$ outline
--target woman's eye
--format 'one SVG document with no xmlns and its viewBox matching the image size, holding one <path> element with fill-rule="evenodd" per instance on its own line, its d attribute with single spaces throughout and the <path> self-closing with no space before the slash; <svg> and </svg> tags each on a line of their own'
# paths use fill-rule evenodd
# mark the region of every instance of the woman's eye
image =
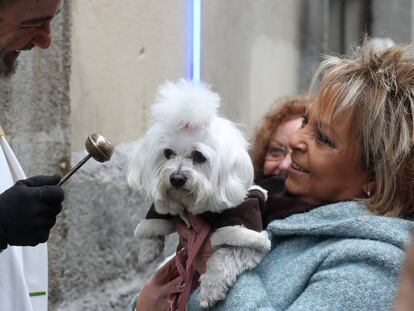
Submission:
<svg viewBox="0 0 414 311">
<path fill-rule="evenodd" d="M 275 148 L 270 148 L 268 152 L 268 154 L 274 157 L 284 156 L 283 155 L 285 154 L 285 150 L 283 148 L 277 147 L 273 147 Z"/>
<path fill-rule="evenodd" d="M 166 159 L 170 159 L 172 158 L 176 155 L 175 152 L 171 149 L 165 149 L 164 151 L 164 155 Z"/>
<path fill-rule="evenodd" d="M 197 151 L 193 151 L 192 154 L 192 158 L 195 163 L 197 163 L 201 164 L 206 162 L 207 160 L 206 158 L 201 152 Z"/>
<path fill-rule="evenodd" d="M 322 132 L 318 130 L 317 135 L 317 140 L 324 144 L 329 146 L 330 147 L 334 148 L 336 147 L 335 143 L 334 143 Z"/>
<path fill-rule="evenodd" d="M 307 123 L 308 125 L 308 118 L 305 114 L 303 117 L 302 115 L 302 121 L 301 128 L 304 128 Z"/>
</svg>

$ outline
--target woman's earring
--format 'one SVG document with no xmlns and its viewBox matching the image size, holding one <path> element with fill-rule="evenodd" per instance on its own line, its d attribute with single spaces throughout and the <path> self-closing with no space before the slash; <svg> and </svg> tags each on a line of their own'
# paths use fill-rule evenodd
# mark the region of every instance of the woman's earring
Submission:
<svg viewBox="0 0 414 311">
<path fill-rule="evenodd" d="M 367 197 L 370 197 L 371 195 L 370 191 L 367 191 L 366 194 Z"/>
</svg>

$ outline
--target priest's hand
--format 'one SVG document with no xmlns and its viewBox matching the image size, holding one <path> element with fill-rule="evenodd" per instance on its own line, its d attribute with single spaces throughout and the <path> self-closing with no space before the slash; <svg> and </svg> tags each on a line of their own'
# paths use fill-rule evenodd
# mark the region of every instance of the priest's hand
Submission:
<svg viewBox="0 0 414 311">
<path fill-rule="evenodd" d="M 36 176 L 20 181 L 0 195 L 0 249 L 7 247 L 7 245 L 22 246 L 33 246 L 47 241 L 49 236 L 50 229 L 55 225 L 57 215 L 61 211 L 64 198 L 64 193 L 61 187 L 57 185 L 61 178 L 58 174 L 51 176 Z"/>
</svg>

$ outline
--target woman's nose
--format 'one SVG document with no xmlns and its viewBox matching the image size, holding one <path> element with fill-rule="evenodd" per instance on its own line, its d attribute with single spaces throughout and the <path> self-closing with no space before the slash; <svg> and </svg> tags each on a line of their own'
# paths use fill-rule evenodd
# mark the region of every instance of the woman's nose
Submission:
<svg viewBox="0 0 414 311">
<path fill-rule="evenodd" d="M 286 170 L 287 171 L 291 163 L 291 157 L 290 153 L 287 153 L 286 155 L 280 163 L 279 166 L 279 170 L 284 171 Z"/>
<path fill-rule="evenodd" d="M 39 28 L 39 29 L 36 34 L 32 39 L 32 43 L 38 47 L 44 49 L 46 49 L 50 47 L 52 40 L 51 26 L 50 22 L 47 22 L 46 24 Z"/>
<path fill-rule="evenodd" d="M 298 130 L 290 137 L 289 144 L 289 145 L 293 152 L 294 151 L 305 152 L 307 149 L 306 140 L 305 142 L 304 135 L 304 129 L 303 128 Z"/>
<path fill-rule="evenodd" d="M 283 177 L 287 177 L 288 168 L 289 168 L 291 162 L 291 158 L 290 153 L 287 153 L 280 163 L 279 164 L 274 172 L 274 175 Z"/>
</svg>

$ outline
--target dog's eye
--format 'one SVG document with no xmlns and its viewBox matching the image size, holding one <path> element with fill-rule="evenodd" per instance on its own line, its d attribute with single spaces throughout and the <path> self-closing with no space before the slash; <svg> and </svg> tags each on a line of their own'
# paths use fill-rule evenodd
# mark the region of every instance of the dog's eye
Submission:
<svg viewBox="0 0 414 311">
<path fill-rule="evenodd" d="M 198 151 L 193 151 L 192 154 L 192 158 L 194 162 L 199 163 L 203 163 L 207 161 L 206 157 L 200 152 Z"/>
<path fill-rule="evenodd" d="M 169 159 L 175 156 L 176 155 L 172 149 L 165 149 L 164 152 L 164 156 L 168 159 Z"/>
</svg>

